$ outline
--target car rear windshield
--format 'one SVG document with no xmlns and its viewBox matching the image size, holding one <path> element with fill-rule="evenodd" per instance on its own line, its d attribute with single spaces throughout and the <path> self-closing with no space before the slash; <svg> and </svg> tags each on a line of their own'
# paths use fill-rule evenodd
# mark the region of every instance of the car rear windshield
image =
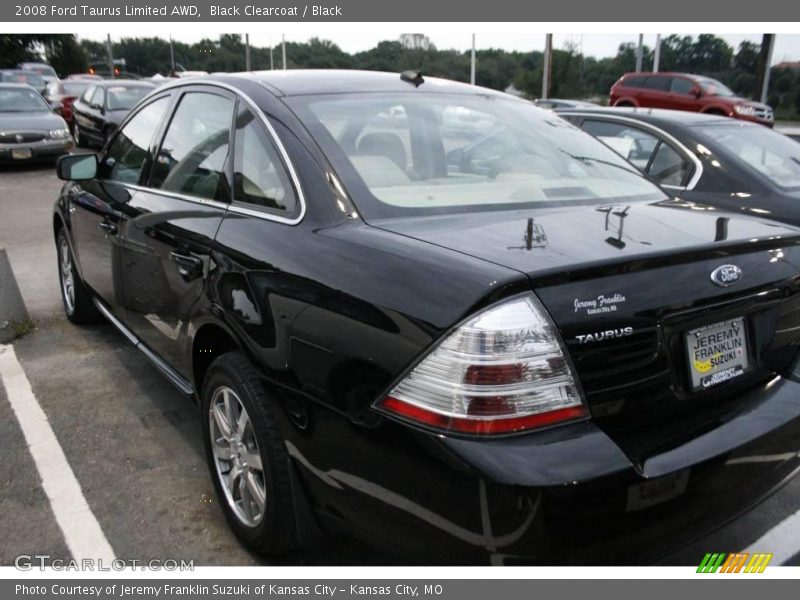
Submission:
<svg viewBox="0 0 800 600">
<path fill-rule="evenodd" d="M 741 160 L 780 187 L 790 189 L 800 189 L 800 144 L 779 133 L 760 125 L 741 123 L 726 124 L 722 125 L 707 125 L 699 128 L 700 132 L 708 138 L 713 147 L 720 148 L 721 152 L 731 154 Z"/>
<path fill-rule="evenodd" d="M 7 88 L 0 88 L 0 113 L 17 112 L 33 112 L 48 111 L 49 109 L 42 97 L 35 91 L 31 89 L 5 87 Z"/>
<path fill-rule="evenodd" d="M 664 199 L 663 193 L 605 145 L 550 112 L 535 108 L 531 103 L 488 94 L 409 93 L 293 97 L 287 100 L 317 139 L 351 193 L 360 211 L 367 216 L 385 217 L 559 205 L 574 203 L 600 204 Z"/>
<path fill-rule="evenodd" d="M 114 86 L 107 89 L 108 94 L 107 105 L 108 110 L 129 110 L 138 103 L 138 101 L 148 94 L 153 88 L 146 86 L 138 86 Z"/>
</svg>

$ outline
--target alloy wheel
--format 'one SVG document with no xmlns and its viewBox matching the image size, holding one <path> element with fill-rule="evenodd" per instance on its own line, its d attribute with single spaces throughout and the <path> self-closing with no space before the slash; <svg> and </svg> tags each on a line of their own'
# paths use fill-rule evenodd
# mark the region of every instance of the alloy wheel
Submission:
<svg viewBox="0 0 800 600">
<path fill-rule="evenodd" d="M 237 518 L 247 527 L 256 527 L 263 520 L 266 506 L 266 488 L 261 456 L 249 416 L 241 400 L 231 388 L 222 386 L 215 390 L 210 403 L 209 414 L 209 432 L 216 471 L 227 501 Z"/>
<path fill-rule="evenodd" d="M 60 264 L 60 277 L 63 297 L 68 313 L 73 313 L 75 308 L 75 280 L 73 271 L 71 255 L 68 243 L 64 237 L 62 237 L 59 244 Z"/>
</svg>

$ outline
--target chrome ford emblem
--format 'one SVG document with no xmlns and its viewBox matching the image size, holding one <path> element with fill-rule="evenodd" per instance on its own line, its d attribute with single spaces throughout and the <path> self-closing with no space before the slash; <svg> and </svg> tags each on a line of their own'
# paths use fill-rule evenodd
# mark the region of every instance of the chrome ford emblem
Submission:
<svg viewBox="0 0 800 600">
<path fill-rule="evenodd" d="M 24 136 L 21 134 L 17 134 L 15 137 L 16 142 L 20 143 L 24 140 Z"/>
<path fill-rule="evenodd" d="M 711 281 L 718 286 L 725 287 L 732 285 L 740 280 L 742 275 L 742 271 L 737 265 L 727 264 L 714 269 L 710 275 Z"/>
</svg>

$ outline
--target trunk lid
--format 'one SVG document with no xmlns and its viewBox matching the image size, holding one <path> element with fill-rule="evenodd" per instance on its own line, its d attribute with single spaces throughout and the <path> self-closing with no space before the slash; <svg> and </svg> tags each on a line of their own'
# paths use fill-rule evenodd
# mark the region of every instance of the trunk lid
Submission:
<svg viewBox="0 0 800 600">
<path fill-rule="evenodd" d="M 608 432 L 635 463 L 685 442 L 718 425 L 720 407 L 736 400 L 742 393 L 789 369 L 800 345 L 800 231 L 792 227 L 674 200 L 657 203 L 626 206 L 576 207 L 539 211 L 496 213 L 383 222 L 380 227 L 526 272 L 533 288 L 555 322 L 568 349 L 595 422 Z M 746 372 L 699 390 L 692 379 L 687 335 L 697 329 L 713 327 L 723 321 L 745 329 Z M 723 265 L 734 265 L 742 271 L 739 281 L 714 283 L 710 274 Z"/>
</svg>

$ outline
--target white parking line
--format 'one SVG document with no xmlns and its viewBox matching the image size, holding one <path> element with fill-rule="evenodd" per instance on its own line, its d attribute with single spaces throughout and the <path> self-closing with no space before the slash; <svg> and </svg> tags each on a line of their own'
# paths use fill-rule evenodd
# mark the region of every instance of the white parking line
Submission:
<svg viewBox="0 0 800 600">
<path fill-rule="evenodd" d="M 37 401 L 12 346 L 0 344 L 0 376 L 7 394 L 9 402 L 20 426 L 42 482 L 42 486 L 73 558 L 79 561 L 85 558 L 101 559 L 105 565 L 110 565 L 116 557 L 101 528 L 83 496 L 81 488 L 51 428 L 47 418 Z"/>
<path fill-rule="evenodd" d="M 773 554 L 773 564 L 783 564 L 800 551 L 800 510 L 782 521 L 741 552 L 753 553 L 760 552 Z"/>
</svg>

